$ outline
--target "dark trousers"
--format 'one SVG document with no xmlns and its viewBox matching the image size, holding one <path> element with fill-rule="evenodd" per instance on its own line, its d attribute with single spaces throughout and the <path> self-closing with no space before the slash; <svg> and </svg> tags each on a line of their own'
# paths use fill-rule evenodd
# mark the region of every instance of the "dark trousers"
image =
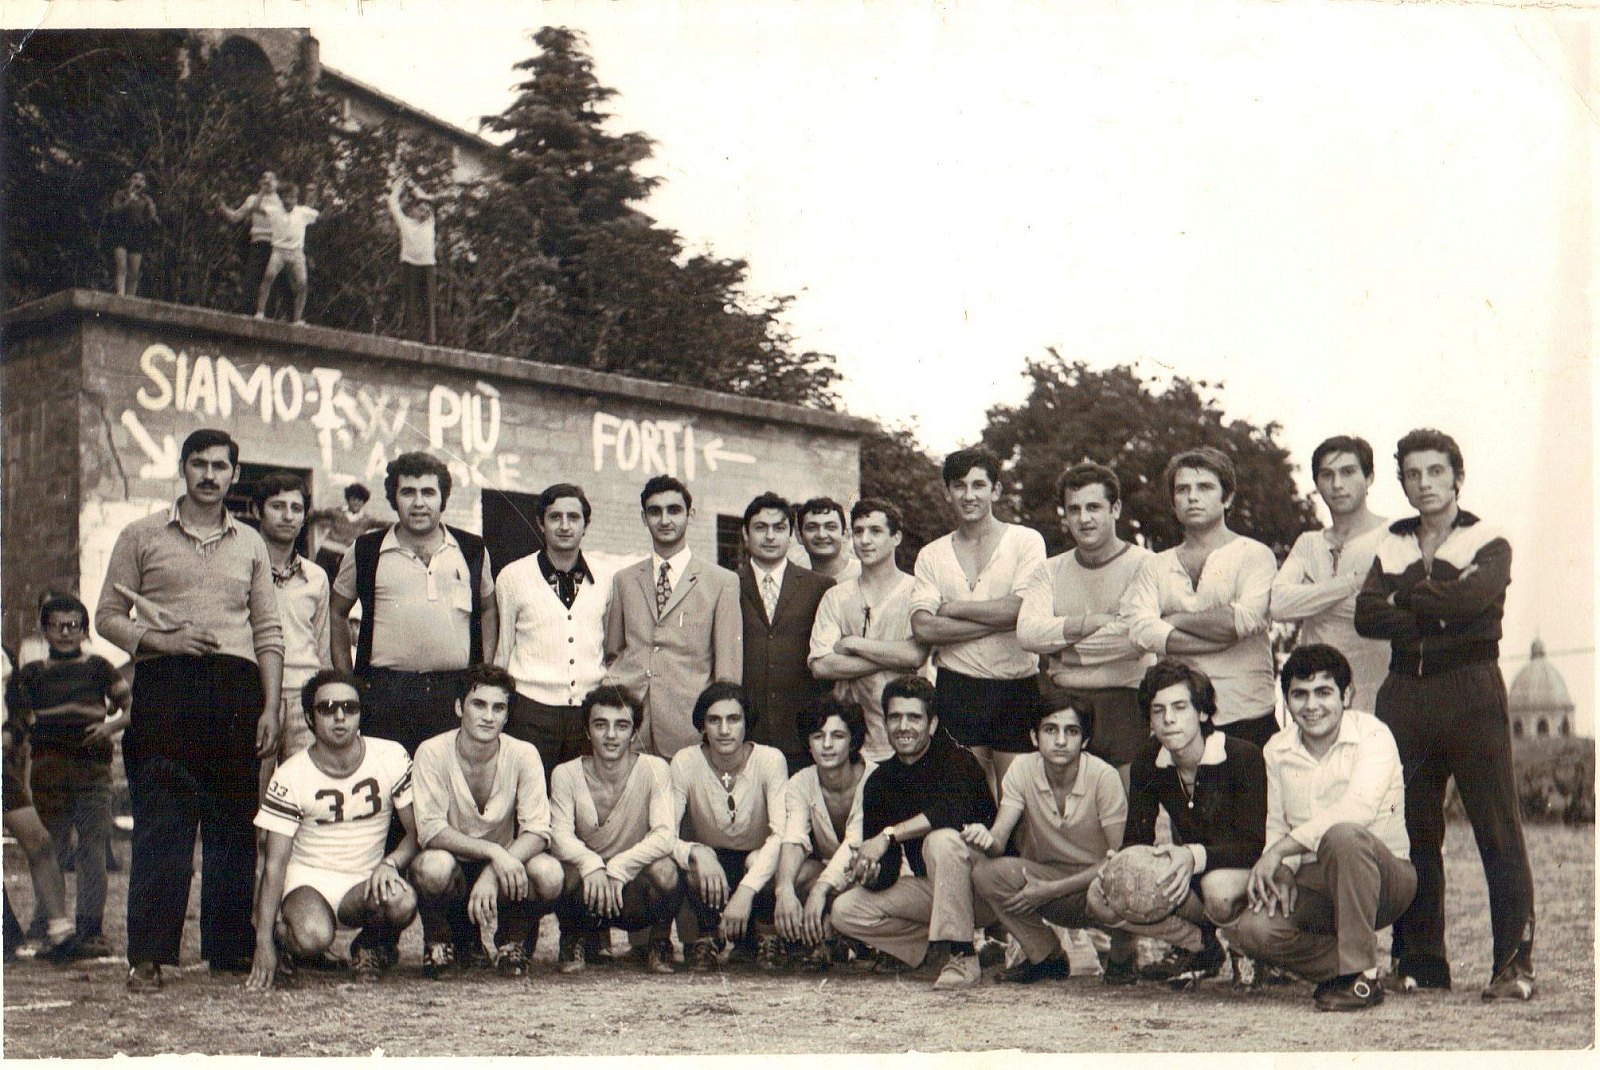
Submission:
<svg viewBox="0 0 1600 1070">
<path fill-rule="evenodd" d="M 1393 953 L 1403 971 L 1414 959 L 1448 970 L 1445 931 L 1445 879 L 1441 850 L 1445 832 L 1444 803 L 1448 781 L 1453 777 L 1474 832 L 1486 878 L 1493 936 L 1493 971 L 1499 972 L 1519 950 L 1530 956 L 1534 925 L 1534 887 L 1521 827 L 1504 681 L 1495 662 L 1470 665 L 1436 675 L 1417 677 L 1390 673 L 1378 692 L 1375 711 L 1395 737 L 1405 776 L 1405 817 L 1417 879 L 1416 897 L 1394 925 Z"/>
<path fill-rule="evenodd" d="M 689 880 L 686 873 L 683 883 L 687 891 L 687 902 L 694 915 L 701 937 L 713 937 L 717 935 L 721 920 L 721 909 L 710 906 L 702 900 L 693 881 Z M 748 856 L 754 853 L 735 849 L 713 848 L 726 876 L 730 898 L 746 874 Z M 751 922 L 760 921 L 770 923 L 773 919 L 775 899 L 770 880 L 767 887 L 755 895 L 751 913 Z"/>
<path fill-rule="evenodd" d="M 330 585 L 336 580 L 344 555 L 344 551 L 338 551 L 324 548 L 318 550 L 315 556 L 315 563 L 322 568 L 328 577 Z"/>
<path fill-rule="evenodd" d="M 1216 727 L 1230 738 L 1242 739 L 1254 744 L 1259 748 L 1264 748 L 1266 744 L 1280 729 L 1274 712 L 1270 710 L 1260 716 L 1245 718 Z"/>
<path fill-rule="evenodd" d="M 245 250 L 241 301 L 244 313 L 248 315 L 254 312 L 259 288 L 272 252 L 271 241 L 247 241 Z M 266 315 L 275 318 L 290 310 L 289 295 L 285 292 L 286 282 L 281 274 L 270 289 Z"/>
<path fill-rule="evenodd" d="M 436 265 L 415 265 L 402 262 L 400 266 L 401 272 L 404 326 L 407 332 L 424 338 L 430 344 L 437 344 L 435 291 Z"/>
<path fill-rule="evenodd" d="M 193 854 L 197 827 L 202 845 L 201 900 L 201 958 L 218 965 L 249 963 L 255 945 L 251 909 L 257 845 L 252 821 L 257 808 L 258 763 L 254 753 L 256 725 L 264 703 L 257 666 L 243 659 L 225 656 L 167 656 L 140 662 L 135 673 L 131 724 L 123 746 L 134 820 L 127 913 L 127 953 L 129 962 L 177 965 L 193 870 Z"/>
<path fill-rule="evenodd" d="M 675 883 L 670 891 L 661 891 L 650 878 L 648 867 L 624 885 L 622 908 L 619 916 L 607 919 L 590 912 L 583 900 L 583 880 L 575 866 L 563 864 L 563 889 L 555 909 L 563 936 L 580 936 L 584 934 L 603 932 L 612 927 L 620 928 L 630 933 L 648 929 L 664 940 L 670 935 L 670 928 L 682 900 L 682 882 Z"/>
<path fill-rule="evenodd" d="M 418 888 L 419 913 L 425 943 L 451 943 L 461 952 L 480 943 L 478 928 L 468 914 L 467 903 L 470 890 L 489 863 L 482 860 L 457 858 L 455 870 L 446 888 L 441 893 L 431 894 Z M 521 900 L 509 900 L 502 895 L 497 898 L 497 925 L 494 941 L 496 947 L 512 944 L 522 944 L 536 932 L 537 922 L 550 907 L 532 897 Z"/>
<path fill-rule="evenodd" d="M 552 771 L 556 766 L 588 753 L 587 737 L 580 707 L 544 705 L 518 693 L 513 695 L 505 733 L 513 738 L 532 744 L 539 752 L 548 788 Z"/>
<path fill-rule="evenodd" d="M 107 892 L 106 855 L 113 825 L 110 763 L 81 748 L 35 740 L 32 767 L 32 784 L 36 810 L 54 842 L 58 861 L 64 872 L 70 868 L 76 873 L 76 932 L 81 937 L 102 935 L 104 906 Z M 73 845 L 73 832 L 77 833 L 77 844 Z"/>
<path fill-rule="evenodd" d="M 369 667 L 361 671 L 369 687 L 363 702 L 361 730 L 365 737 L 390 739 L 401 743 L 413 756 L 420 742 L 456 728 L 461 724 L 454 708 L 465 676 L 465 670 L 420 673 Z"/>
</svg>

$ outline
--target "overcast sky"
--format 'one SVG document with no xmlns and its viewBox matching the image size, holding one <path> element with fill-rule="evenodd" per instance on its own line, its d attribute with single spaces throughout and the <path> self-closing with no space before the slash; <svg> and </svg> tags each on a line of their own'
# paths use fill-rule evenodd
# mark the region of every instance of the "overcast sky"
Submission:
<svg viewBox="0 0 1600 1070">
<path fill-rule="evenodd" d="M 1595 125 L 1590 25 L 1576 16 L 1482 5 L 899 2 L 478 4 L 323 4 L 239 6 L 228 21 L 311 25 L 326 63 L 464 126 L 504 107 L 537 24 L 565 24 L 585 33 L 600 81 L 616 90 L 616 129 L 641 130 L 658 142 L 649 170 L 666 180 L 644 208 L 696 249 L 750 259 L 755 290 L 796 295 L 789 320 L 800 345 L 837 354 L 849 410 L 893 421 L 914 421 L 927 447 L 941 452 L 977 438 L 988 406 L 1022 397 L 1021 363 L 1051 346 L 1097 366 L 1136 361 L 1151 373 L 1224 382 L 1225 411 L 1258 422 L 1277 421 L 1303 469 L 1317 440 L 1340 431 L 1365 435 L 1381 456 L 1375 507 L 1394 516 L 1405 510 L 1388 455 L 1405 429 L 1434 424 L 1458 436 L 1469 460 L 1464 506 L 1508 527 L 1517 551 L 1505 651 L 1522 656 L 1536 631 L 1553 651 L 1591 651 L 1557 658 L 1586 719 L 1593 706 L 1594 617 L 1591 326 Z M 79 21 L 161 17 L 218 23 L 210 8 L 86 3 Z M 24 7 L 2 0 L 13 26 Z"/>
</svg>

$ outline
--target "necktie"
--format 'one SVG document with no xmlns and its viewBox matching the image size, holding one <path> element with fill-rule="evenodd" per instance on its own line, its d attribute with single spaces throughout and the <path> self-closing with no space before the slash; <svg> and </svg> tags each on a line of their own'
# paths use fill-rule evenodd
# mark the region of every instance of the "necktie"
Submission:
<svg viewBox="0 0 1600 1070">
<path fill-rule="evenodd" d="M 656 586 L 656 605 L 658 617 L 663 612 L 670 597 L 672 589 L 669 577 L 669 562 L 662 561 Z"/>
<path fill-rule="evenodd" d="M 767 619 L 770 624 L 775 618 L 775 613 L 779 594 L 775 580 L 770 573 L 763 574 L 761 593 Z"/>
</svg>

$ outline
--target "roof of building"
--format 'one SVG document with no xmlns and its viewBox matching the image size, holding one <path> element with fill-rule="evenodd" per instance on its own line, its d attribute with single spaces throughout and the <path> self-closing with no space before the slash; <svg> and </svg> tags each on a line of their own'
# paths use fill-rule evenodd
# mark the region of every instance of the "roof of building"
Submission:
<svg viewBox="0 0 1600 1070">
<path fill-rule="evenodd" d="M 1508 697 L 1509 710 L 1513 715 L 1531 713 L 1573 713 L 1575 706 L 1562 676 L 1546 655 L 1545 647 L 1538 638 L 1532 642 L 1529 663 L 1520 670 L 1511 685 Z"/>
<path fill-rule="evenodd" d="M 315 347 L 368 359 L 450 369 L 541 386 L 554 391 L 606 395 L 673 405 L 688 409 L 793 426 L 846 437 L 860 437 L 875 427 L 871 421 L 842 413 L 555 364 L 425 344 L 396 338 L 308 325 L 298 326 L 210 309 L 73 288 L 7 310 L 2 322 L 9 341 L 56 320 L 74 316 L 84 319 L 103 317 L 196 332 L 226 335 L 288 347 Z"/>
<path fill-rule="evenodd" d="M 500 146 L 476 133 L 454 124 L 356 78 L 324 64 L 321 68 L 321 77 L 324 82 L 332 82 L 342 91 L 366 98 L 453 141 L 467 145 L 491 156 L 498 156 L 503 150 Z"/>
</svg>

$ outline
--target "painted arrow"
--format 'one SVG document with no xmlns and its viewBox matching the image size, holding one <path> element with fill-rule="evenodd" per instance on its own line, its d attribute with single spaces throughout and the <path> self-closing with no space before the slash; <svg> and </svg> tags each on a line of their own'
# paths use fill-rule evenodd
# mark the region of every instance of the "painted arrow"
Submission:
<svg viewBox="0 0 1600 1070">
<path fill-rule="evenodd" d="M 123 410 L 121 422 L 148 457 L 148 462 L 141 466 L 139 478 L 155 480 L 171 480 L 177 477 L 179 470 L 179 449 L 172 434 L 166 434 L 159 445 L 131 410 Z"/>
<path fill-rule="evenodd" d="M 718 437 L 704 444 L 702 451 L 707 467 L 713 472 L 718 470 L 719 462 L 723 461 L 747 464 L 754 464 L 756 459 L 751 455 L 745 453 L 723 450 L 723 440 Z"/>
</svg>

